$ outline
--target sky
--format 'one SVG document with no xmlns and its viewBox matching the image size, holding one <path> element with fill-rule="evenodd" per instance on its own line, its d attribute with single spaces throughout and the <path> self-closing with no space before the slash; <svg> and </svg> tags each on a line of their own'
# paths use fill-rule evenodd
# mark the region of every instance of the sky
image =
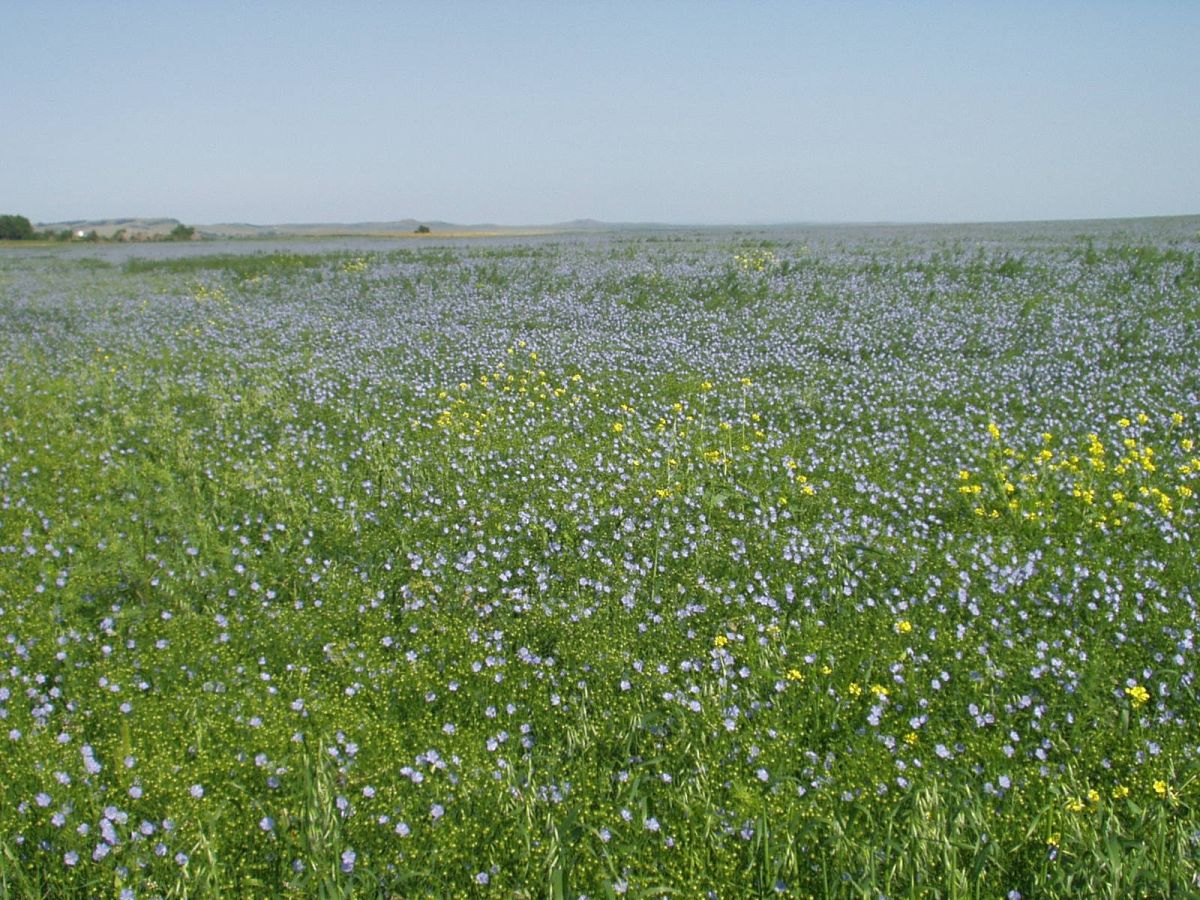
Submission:
<svg viewBox="0 0 1200 900">
<path fill-rule="evenodd" d="M 423 0 L 416 2 L 90 2 L 0 0 L 0 210 L 43 222 L 134 216 L 173 217 L 193 224 L 387 221 L 408 218 L 460 223 L 541 224 L 577 219 L 692 224 L 1070 219 L 1200 213 L 1200 1 L 1061 2 L 754 2 Z"/>
</svg>

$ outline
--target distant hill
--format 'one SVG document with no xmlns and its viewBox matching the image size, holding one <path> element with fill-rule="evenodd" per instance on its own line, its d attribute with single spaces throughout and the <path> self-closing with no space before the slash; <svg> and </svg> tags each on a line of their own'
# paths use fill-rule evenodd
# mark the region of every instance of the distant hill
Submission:
<svg viewBox="0 0 1200 900">
<path fill-rule="evenodd" d="M 95 220 L 76 220 L 48 223 L 37 223 L 35 228 L 40 231 L 59 231 L 86 232 L 95 231 L 101 238 L 112 238 L 120 231 L 124 231 L 127 238 L 132 240 L 163 237 L 170 233 L 172 229 L 181 224 L 179 220 L 172 218 L 127 217 Z"/>
<path fill-rule="evenodd" d="M 414 233 L 419 226 L 426 225 L 432 232 L 457 232 L 504 231 L 509 230 L 491 225 L 461 225 L 435 220 L 419 220 L 408 218 L 399 220 L 351 223 L 293 223 L 266 225 L 258 225 L 247 223 L 220 223 L 197 226 L 198 232 L 205 236 L 233 237 L 338 236 L 406 235 Z"/>
<path fill-rule="evenodd" d="M 347 236 L 363 237 L 376 236 L 413 236 L 420 226 L 426 226 L 431 236 L 504 235 L 512 236 L 569 232 L 617 230 L 624 228 L 652 228 L 664 226 L 607 223 L 593 219 L 582 219 L 550 224 L 513 226 L 488 223 L 460 224 L 437 220 L 423 220 L 406 218 L 398 220 L 348 223 L 290 223 L 265 225 L 237 222 L 194 225 L 197 236 L 203 238 L 269 238 Z M 111 238 L 123 230 L 129 240 L 160 238 L 182 223 L 176 218 L 151 218 L 127 217 L 95 220 L 76 220 L 36 224 L 38 230 L 96 232 L 101 238 Z"/>
<path fill-rule="evenodd" d="M 457 224 L 440 220 L 405 219 L 354 223 L 294 223 L 259 225 L 248 223 L 186 224 L 194 226 L 197 238 L 250 239 L 340 237 L 416 237 L 417 227 L 426 226 L 431 237 L 522 236 L 629 231 L 646 233 L 684 229 L 732 229 L 783 234 L 817 229 L 845 233 L 867 230 L 875 234 L 908 233 L 916 229 L 928 234 L 983 235 L 1018 232 L 1033 236 L 1045 233 L 1057 235 L 1066 230 L 1079 235 L 1105 236 L 1136 235 L 1148 230 L 1175 234 L 1181 238 L 1200 238 L 1200 216 L 1190 215 L 1117 219 L 976 223 L 910 223 L 890 222 L 860 223 L 826 223 L 806 222 L 746 225 L 687 225 L 647 222 L 631 223 L 607 222 L 588 218 L 538 225 Z M 91 220 L 76 220 L 35 224 L 37 231 L 95 232 L 102 238 L 112 238 L 122 231 L 128 241 L 161 239 L 182 223 L 176 218 L 127 217 Z"/>
<path fill-rule="evenodd" d="M 642 227 L 607 223 L 592 219 L 580 219 L 559 223 L 531 225 L 500 225 L 492 223 L 461 224 L 438 220 L 422 220 L 407 218 L 399 220 L 349 223 L 295 223 L 268 225 L 257 225 L 246 223 L 222 223 L 196 226 L 201 236 L 226 237 L 357 236 L 405 236 L 414 234 L 420 226 L 428 227 L 430 235 L 519 235 L 612 230 L 627 227 Z"/>
</svg>

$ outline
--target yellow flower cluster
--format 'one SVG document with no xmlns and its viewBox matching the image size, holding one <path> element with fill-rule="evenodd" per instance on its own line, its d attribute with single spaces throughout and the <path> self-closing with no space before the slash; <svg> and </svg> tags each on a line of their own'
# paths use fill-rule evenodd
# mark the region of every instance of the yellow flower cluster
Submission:
<svg viewBox="0 0 1200 900">
<path fill-rule="evenodd" d="M 772 251 L 749 251 L 743 254 L 735 254 L 734 263 L 740 271 L 750 273 L 770 271 L 779 265 L 779 258 Z"/>
<path fill-rule="evenodd" d="M 490 426 L 512 416 L 515 410 L 521 409 L 524 417 L 530 411 L 548 407 L 565 396 L 567 405 L 576 406 L 582 402 L 582 397 L 571 389 L 582 381 L 581 375 L 574 374 L 564 383 L 556 385 L 550 381 L 546 370 L 537 367 L 537 353 L 528 351 L 521 354 L 522 361 L 509 366 L 503 359 L 490 371 L 482 373 L 472 382 L 462 381 L 457 384 L 457 393 L 442 389 L 436 398 L 447 403 L 434 417 L 434 425 L 450 433 L 466 439 L 479 438 L 488 432 Z M 515 356 L 518 348 L 524 349 L 524 341 L 508 349 L 508 355 Z M 418 418 L 412 422 L 414 429 L 422 426 Z"/>
<path fill-rule="evenodd" d="M 960 468 L 956 493 L 971 501 L 974 515 L 994 520 L 1006 514 L 1019 521 L 1039 522 L 1050 525 L 1066 516 L 1078 516 L 1086 524 L 1105 529 L 1126 525 L 1134 512 L 1156 510 L 1163 518 L 1172 519 L 1195 494 L 1194 486 L 1185 482 L 1200 474 L 1200 458 L 1188 458 L 1174 466 L 1179 479 L 1164 473 L 1158 450 L 1147 442 L 1144 428 L 1125 435 L 1115 447 L 1106 445 L 1097 431 L 1088 434 L 1084 454 L 1053 450 L 1054 434 L 1042 433 L 1042 446 L 1033 452 L 1021 452 L 1009 446 L 992 446 L 989 465 L 977 474 Z M 989 422 L 986 428 L 993 445 L 1001 445 L 1001 432 L 995 422 Z M 1189 454 L 1195 441 L 1184 437 L 1174 446 Z M 1123 417 L 1117 424 L 1123 429 L 1134 429 L 1135 420 Z M 1151 422 L 1147 413 L 1138 413 L 1135 423 L 1143 427 Z M 1170 430 L 1184 422 L 1181 413 L 1170 416 Z M 1148 502 L 1137 504 L 1131 498 L 1139 497 Z M 1161 451 L 1168 459 L 1175 450 Z"/>
<path fill-rule="evenodd" d="M 1089 789 L 1085 798 L 1072 798 L 1067 802 L 1066 807 L 1069 812 L 1076 813 L 1080 813 L 1086 811 L 1091 812 L 1095 812 L 1101 799 L 1099 792 L 1094 789 Z"/>
<path fill-rule="evenodd" d="M 223 289 L 220 285 L 210 286 L 202 282 L 194 282 L 190 290 L 193 299 L 199 302 L 227 303 L 228 299 Z"/>
</svg>

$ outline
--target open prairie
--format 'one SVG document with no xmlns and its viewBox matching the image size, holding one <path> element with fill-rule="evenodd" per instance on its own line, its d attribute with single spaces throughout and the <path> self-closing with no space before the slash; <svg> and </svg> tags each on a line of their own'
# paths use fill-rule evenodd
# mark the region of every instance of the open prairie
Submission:
<svg viewBox="0 0 1200 900">
<path fill-rule="evenodd" d="M 253 254 L 222 246 L 0 249 L 0 896 L 708 896 L 1184 896 L 1200 891 L 1200 547 L 1200 222 L 1194 219 L 1120 224 L 630 232 L 532 239 L 284 245 Z"/>
</svg>

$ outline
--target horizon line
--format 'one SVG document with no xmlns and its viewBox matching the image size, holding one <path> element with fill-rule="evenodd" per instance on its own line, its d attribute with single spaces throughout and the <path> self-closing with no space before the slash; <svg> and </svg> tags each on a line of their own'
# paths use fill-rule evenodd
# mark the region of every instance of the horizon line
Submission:
<svg viewBox="0 0 1200 900">
<path fill-rule="evenodd" d="M 443 219 L 406 216 L 391 219 L 327 220 L 260 222 L 227 219 L 208 222 L 191 222 L 171 216 L 107 216 L 35 222 L 38 227 L 62 226 L 83 224 L 166 223 L 188 224 L 196 228 L 235 226 L 252 228 L 315 227 L 357 227 L 420 224 L 465 228 L 526 229 L 536 228 L 593 227 L 717 228 L 754 227 L 768 228 L 779 227 L 930 225 L 987 225 L 1117 221 L 1200 218 L 1200 211 L 1137 215 L 1049 217 L 1045 218 L 849 219 L 807 219 L 700 221 L 638 220 L 614 220 L 583 217 L 547 222 L 506 223 L 493 221 L 479 222 L 455 222 Z"/>
</svg>

